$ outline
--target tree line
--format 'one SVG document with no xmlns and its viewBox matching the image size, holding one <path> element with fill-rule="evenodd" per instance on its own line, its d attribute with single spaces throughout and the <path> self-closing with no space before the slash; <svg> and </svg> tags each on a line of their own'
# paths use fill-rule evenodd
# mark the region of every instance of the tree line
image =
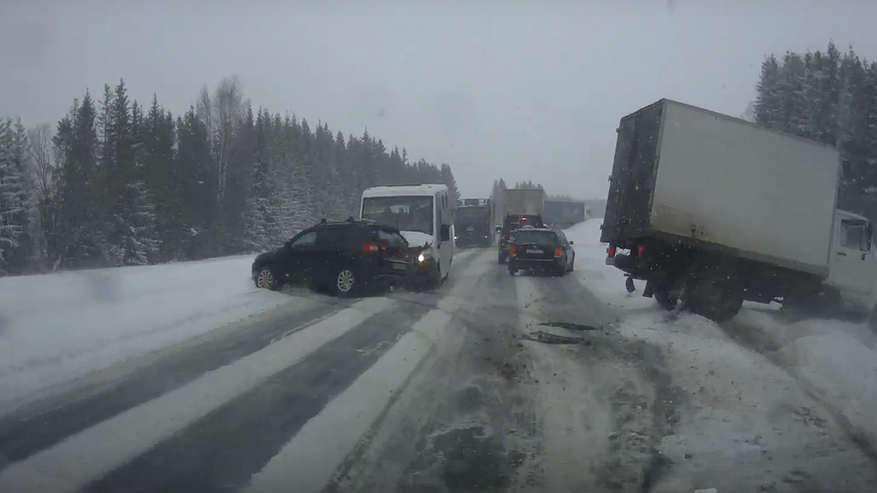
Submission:
<svg viewBox="0 0 877 493">
<path fill-rule="evenodd" d="M 496 203 L 499 199 L 501 192 L 509 188 L 503 178 L 498 179 L 493 182 L 490 198 L 492 202 Z M 515 183 L 512 189 L 536 189 L 545 190 L 542 184 L 532 182 L 529 180 L 527 181 L 519 182 Z"/>
<path fill-rule="evenodd" d="M 106 86 L 97 100 L 87 91 L 55 126 L 45 124 L 27 129 L 18 118 L 0 120 L 0 275 L 86 268 L 171 262 L 261 251 L 277 245 L 322 218 L 340 219 L 358 215 L 359 196 L 365 187 L 411 183 L 447 183 L 453 199 L 460 198 L 450 165 L 435 165 L 424 160 L 410 162 L 405 148 L 388 148 L 366 130 L 361 136 L 345 135 L 320 121 L 312 128 L 307 120 L 254 107 L 244 95 L 238 78 L 224 78 L 212 92 L 205 87 L 185 113 L 177 115 L 160 105 L 156 96 L 146 108 L 130 97 L 123 79 L 114 87 Z"/>
<path fill-rule="evenodd" d="M 877 63 L 859 57 L 852 48 L 842 54 L 832 41 L 828 43 L 827 50 L 803 53 L 787 52 L 781 56 L 772 54 L 764 59 L 756 87 L 757 95 L 752 111 L 755 122 L 765 127 L 790 133 L 838 147 L 841 157 L 842 175 L 838 198 L 838 207 L 863 214 L 873 220 L 877 220 Z"/>
</svg>

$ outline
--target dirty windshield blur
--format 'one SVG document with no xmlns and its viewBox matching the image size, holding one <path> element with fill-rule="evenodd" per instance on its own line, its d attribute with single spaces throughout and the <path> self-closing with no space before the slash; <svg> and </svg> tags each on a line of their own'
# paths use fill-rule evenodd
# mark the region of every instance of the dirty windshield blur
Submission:
<svg viewBox="0 0 877 493">
<path fill-rule="evenodd" d="M 142 1 L 0 0 L 0 493 L 877 493 L 877 125 L 877 0 L 438 0 L 226 1 L 146 2 Z"/>
<path fill-rule="evenodd" d="M 380 224 L 391 226 L 403 231 L 412 231 L 424 233 L 429 235 L 433 235 L 433 197 L 400 196 L 398 197 L 369 197 L 363 199 L 362 218 L 376 221 Z"/>
</svg>

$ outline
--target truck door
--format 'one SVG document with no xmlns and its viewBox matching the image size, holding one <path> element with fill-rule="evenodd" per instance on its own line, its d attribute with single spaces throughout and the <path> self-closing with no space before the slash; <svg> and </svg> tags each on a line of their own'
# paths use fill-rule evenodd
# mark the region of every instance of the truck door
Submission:
<svg viewBox="0 0 877 493">
<path fill-rule="evenodd" d="M 842 290 L 842 295 L 848 301 L 858 304 L 867 304 L 870 298 L 875 271 L 875 259 L 871 251 L 872 247 L 872 228 L 870 223 L 855 219 L 841 219 L 836 223 L 837 230 L 835 236 L 833 256 L 831 262 L 828 283 Z"/>
</svg>

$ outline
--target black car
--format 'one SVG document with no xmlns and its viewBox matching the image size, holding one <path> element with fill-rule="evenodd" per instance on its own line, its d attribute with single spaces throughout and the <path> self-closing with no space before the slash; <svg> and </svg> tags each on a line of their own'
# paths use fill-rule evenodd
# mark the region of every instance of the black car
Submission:
<svg viewBox="0 0 877 493">
<path fill-rule="evenodd" d="M 252 266 L 252 278 L 258 288 L 275 289 L 286 283 L 306 282 L 312 288 L 326 288 L 340 296 L 349 296 L 357 293 L 367 286 L 399 284 L 411 268 L 409 245 L 398 229 L 368 221 L 349 219 L 344 222 L 323 222 L 299 233 L 278 249 L 258 255 Z"/>
<path fill-rule="evenodd" d="M 504 219 L 498 242 L 498 263 L 503 264 L 507 262 L 509 258 L 509 237 L 513 231 L 523 226 L 530 226 L 543 229 L 544 225 L 541 215 L 535 214 L 508 214 Z"/>
<path fill-rule="evenodd" d="M 575 252 L 572 247 L 573 242 L 568 240 L 562 231 L 545 228 L 523 227 L 512 232 L 509 249 L 508 271 L 513 277 L 518 270 L 534 270 L 546 272 L 562 276 L 574 270 Z"/>
</svg>

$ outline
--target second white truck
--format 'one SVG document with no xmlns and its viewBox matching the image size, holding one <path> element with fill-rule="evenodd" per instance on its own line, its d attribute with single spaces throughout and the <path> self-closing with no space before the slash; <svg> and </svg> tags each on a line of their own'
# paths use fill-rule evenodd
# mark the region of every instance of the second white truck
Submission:
<svg viewBox="0 0 877 493">
<path fill-rule="evenodd" d="M 765 129 L 739 119 L 664 99 L 622 118 L 620 122 L 601 241 L 609 244 L 607 262 L 626 272 L 629 277 L 648 281 L 642 295 L 655 298 L 666 309 L 686 308 L 718 322 L 735 316 L 745 300 L 768 303 L 776 300 L 786 305 L 828 304 L 861 315 L 869 315 L 875 305 L 877 262 L 871 248 L 872 226 L 865 218 L 835 208 L 841 162 L 837 149 L 813 141 Z"/>
</svg>

